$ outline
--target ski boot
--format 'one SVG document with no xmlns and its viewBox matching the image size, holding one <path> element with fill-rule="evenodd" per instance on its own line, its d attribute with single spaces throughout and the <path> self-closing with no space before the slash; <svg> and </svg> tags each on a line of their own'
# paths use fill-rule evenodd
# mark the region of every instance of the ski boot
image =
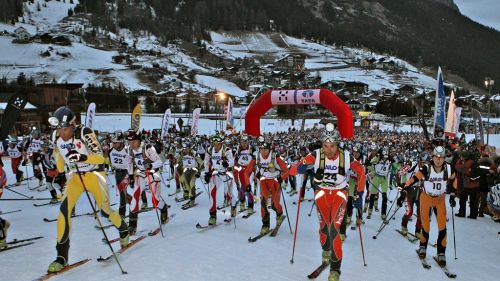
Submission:
<svg viewBox="0 0 500 281">
<path fill-rule="evenodd" d="M 387 217 L 386 214 L 382 214 L 381 217 L 384 222 L 386 222 Z"/>
<path fill-rule="evenodd" d="M 255 213 L 254 209 L 249 207 L 247 210 L 247 215 L 251 215 Z"/>
<path fill-rule="evenodd" d="M 261 235 L 265 235 L 265 234 L 269 233 L 270 229 L 270 227 L 268 226 L 263 225 L 260 232 Z"/>
<path fill-rule="evenodd" d="M 169 219 L 168 212 L 168 206 L 165 204 L 163 208 L 161 210 L 161 224 L 165 224 L 167 223 Z"/>
<path fill-rule="evenodd" d="M 7 241 L 6 243 L 7 235 L 7 231 L 10 226 L 10 223 L 6 220 L 2 220 L 0 223 L 1 229 L 0 229 L 2 236 L 0 239 L 0 249 L 7 247 Z"/>
<path fill-rule="evenodd" d="M 235 206 L 231 206 L 231 216 L 232 218 L 236 217 L 236 204 Z"/>
<path fill-rule="evenodd" d="M 48 273 L 56 273 L 64 269 L 67 265 L 68 256 L 69 248 L 69 239 L 67 239 L 66 242 L 62 243 L 58 242 L 56 246 L 57 254 L 57 258 L 50 264 L 49 265 L 48 269 Z"/>
<path fill-rule="evenodd" d="M 189 196 L 190 198 L 189 193 L 188 191 L 184 191 L 183 195 L 183 199 L 185 200 L 189 200 Z"/>
<path fill-rule="evenodd" d="M 277 226 L 281 225 L 284 219 L 284 217 L 281 213 L 280 215 L 277 215 L 276 220 L 276 224 Z"/>
<path fill-rule="evenodd" d="M 415 231 L 415 237 L 418 239 L 420 239 L 420 235 L 421 235 L 420 231 Z"/>
<path fill-rule="evenodd" d="M 147 202 L 142 202 L 141 209 L 141 210 L 145 210 L 149 207 L 148 206 Z"/>
<path fill-rule="evenodd" d="M 209 226 L 213 226 L 216 225 L 217 218 L 215 217 L 217 216 L 210 216 L 208 223 Z"/>
<path fill-rule="evenodd" d="M 440 267 L 445 267 L 446 265 L 446 258 L 444 253 L 440 253 L 439 255 L 438 253 L 437 259 L 437 263 L 438 263 Z"/>
<path fill-rule="evenodd" d="M 375 212 L 379 212 L 379 210 L 377 206 L 375 206 Z"/>
<path fill-rule="evenodd" d="M 326 264 L 330 263 L 331 251 L 329 250 L 327 251 L 323 250 L 322 255 L 322 264 Z"/>
<path fill-rule="evenodd" d="M 60 271 L 66 267 L 67 265 L 67 264 L 63 259 L 59 260 L 59 258 L 49 264 L 48 273 L 56 273 Z"/>
<path fill-rule="evenodd" d="M 120 238 L 120 245 L 122 249 L 126 248 L 129 245 L 130 235 L 126 235 L 124 238 Z"/>
<path fill-rule="evenodd" d="M 339 281 L 340 276 L 340 272 L 338 271 L 330 271 L 329 278 L 328 276 L 328 281 Z"/>
<path fill-rule="evenodd" d="M 240 212 L 246 211 L 245 210 L 246 208 L 245 203 L 246 202 L 240 202 Z"/>
<path fill-rule="evenodd" d="M 371 219 L 371 214 L 372 216 L 373 209 L 369 209 L 368 212 L 367 219 Z"/>
<path fill-rule="evenodd" d="M 408 232 L 408 230 L 406 226 L 402 226 L 401 229 L 401 233 L 403 236 L 407 236 Z"/>
<path fill-rule="evenodd" d="M 340 234 L 341 240 L 342 242 L 345 241 L 346 237 L 346 235 L 344 234 Z"/>
<path fill-rule="evenodd" d="M 196 206 L 195 205 L 195 200 L 191 200 L 187 203 L 186 207 L 189 208 Z"/>
<path fill-rule="evenodd" d="M 418 250 L 418 254 L 421 259 L 424 259 L 426 256 L 426 247 L 424 246 L 420 246 Z"/>
</svg>

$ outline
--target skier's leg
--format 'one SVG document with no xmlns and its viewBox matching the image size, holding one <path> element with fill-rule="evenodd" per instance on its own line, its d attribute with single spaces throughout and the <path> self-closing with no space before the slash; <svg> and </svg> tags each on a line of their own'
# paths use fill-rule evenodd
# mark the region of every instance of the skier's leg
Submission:
<svg viewBox="0 0 500 281">
<path fill-rule="evenodd" d="M 435 198 L 433 199 L 437 213 L 436 217 L 437 217 L 438 230 L 437 251 L 438 255 L 440 254 L 444 254 L 446 250 L 447 243 L 447 239 L 446 216 L 446 210 L 445 197 Z"/>
<path fill-rule="evenodd" d="M 277 180 L 273 180 L 271 184 L 272 196 L 271 194 L 272 200 L 272 208 L 276 213 L 277 217 L 281 216 L 283 212 L 283 210 L 280 200 L 281 202 L 281 188 L 279 183 Z"/>
<path fill-rule="evenodd" d="M 217 203 L 216 199 L 217 191 L 217 184 L 221 181 L 217 180 L 219 179 L 218 173 L 217 175 L 212 175 L 210 180 L 208 184 L 209 184 L 210 205 L 209 212 L 210 220 L 208 222 L 213 221 L 215 225 L 216 219 Z"/>
<path fill-rule="evenodd" d="M 421 193 L 419 200 L 420 202 L 420 219 L 422 223 L 422 233 L 420 237 L 420 246 L 426 248 L 428 243 L 430 227 L 430 214 L 432 206 L 432 197 L 431 197 L 424 193 Z"/>
<path fill-rule="evenodd" d="M 130 231 L 129 231 L 131 235 L 134 235 L 137 228 L 138 214 L 140 206 L 139 203 L 142 191 L 142 184 L 143 182 L 141 177 L 135 175 L 134 180 L 134 187 L 132 195 L 132 199 L 130 203 L 129 227 Z"/>
<path fill-rule="evenodd" d="M 270 216 L 267 205 L 267 200 L 269 195 L 270 187 L 270 180 L 271 182 L 274 180 L 262 179 L 264 180 L 260 180 L 261 194 L 261 215 L 263 226 L 264 227 L 268 227 L 269 229 L 270 223 Z"/>
</svg>

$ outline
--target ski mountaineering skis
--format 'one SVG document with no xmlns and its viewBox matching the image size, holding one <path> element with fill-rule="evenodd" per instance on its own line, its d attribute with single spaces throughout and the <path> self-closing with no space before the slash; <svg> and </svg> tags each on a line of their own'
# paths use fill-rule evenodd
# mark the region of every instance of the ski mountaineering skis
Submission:
<svg viewBox="0 0 500 281">
<path fill-rule="evenodd" d="M 117 254 L 121 254 L 123 253 L 135 245 L 139 242 L 146 238 L 145 234 L 132 241 L 125 247 L 117 251 Z M 113 256 L 114 255 L 110 255 L 104 258 L 101 256 L 98 258 L 97 259 L 98 262 L 105 262 L 110 260 Z"/>
<path fill-rule="evenodd" d="M 434 261 L 437 263 L 439 268 L 441 268 L 448 278 L 449 278 L 453 279 L 457 277 L 457 275 L 449 270 L 446 265 L 442 266 L 444 265 L 439 264 L 438 260 L 436 256 L 433 256 Z"/>
<path fill-rule="evenodd" d="M 307 276 L 310 279 L 314 279 L 318 277 L 328 266 L 328 263 L 322 263 L 321 265 L 317 267 L 314 271 Z"/>
<path fill-rule="evenodd" d="M 92 259 L 84 259 L 82 260 L 77 262 L 69 265 L 67 265 L 60 271 L 52 273 L 48 273 L 34 280 L 37 281 L 43 281 L 48 279 L 54 276 L 56 276 L 66 272 L 70 270 L 80 266 L 90 261 Z"/>
</svg>

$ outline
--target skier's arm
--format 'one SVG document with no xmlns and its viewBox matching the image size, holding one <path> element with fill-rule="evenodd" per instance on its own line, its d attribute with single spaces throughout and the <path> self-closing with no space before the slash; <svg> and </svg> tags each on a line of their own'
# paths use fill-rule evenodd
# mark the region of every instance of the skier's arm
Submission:
<svg viewBox="0 0 500 281">
<path fill-rule="evenodd" d="M 285 162 L 281 157 L 277 157 L 276 160 L 276 161 L 279 166 L 281 170 L 281 178 L 283 181 L 287 179 L 289 175 L 289 170 Z"/>
<path fill-rule="evenodd" d="M 357 191 L 360 192 L 364 192 L 365 186 L 365 173 L 364 168 L 359 161 L 352 161 L 350 164 L 350 169 L 357 175 L 358 183 Z"/>
<path fill-rule="evenodd" d="M 228 149 L 225 154 L 226 159 L 227 163 L 228 161 L 229 167 L 233 167 L 235 162 L 234 159 L 233 154 L 231 149 Z"/>
<path fill-rule="evenodd" d="M 417 171 L 414 176 L 411 177 L 404 185 L 403 190 L 407 189 L 410 186 L 422 180 L 427 174 L 428 173 L 427 166 L 423 166 L 421 170 Z"/>
<path fill-rule="evenodd" d="M 147 158 L 151 161 L 152 169 L 157 169 L 161 167 L 162 166 L 162 162 L 161 159 L 155 149 L 154 146 L 150 145 L 149 144 L 146 148 L 145 153 Z"/>
</svg>

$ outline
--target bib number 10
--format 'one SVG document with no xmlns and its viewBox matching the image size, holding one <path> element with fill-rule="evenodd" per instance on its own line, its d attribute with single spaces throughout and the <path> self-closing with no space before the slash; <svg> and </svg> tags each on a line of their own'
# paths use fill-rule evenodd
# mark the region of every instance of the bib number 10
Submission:
<svg viewBox="0 0 500 281">
<path fill-rule="evenodd" d="M 438 183 L 440 182 L 436 183 L 433 183 L 433 190 L 438 190 L 439 192 L 442 188 L 442 183 Z"/>
</svg>

